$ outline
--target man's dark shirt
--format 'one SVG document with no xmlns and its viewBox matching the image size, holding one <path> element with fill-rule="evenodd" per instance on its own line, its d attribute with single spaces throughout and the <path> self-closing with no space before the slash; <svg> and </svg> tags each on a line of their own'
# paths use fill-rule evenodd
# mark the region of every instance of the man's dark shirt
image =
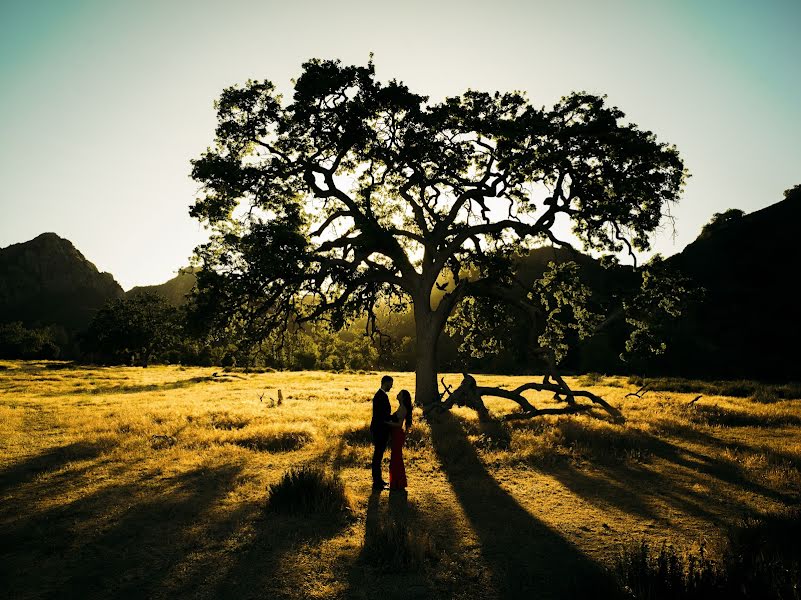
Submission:
<svg viewBox="0 0 801 600">
<path fill-rule="evenodd" d="M 388 427 L 385 422 L 389 420 L 391 413 L 391 407 L 387 393 L 380 389 L 379 389 L 374 396 L 372 403 L 372 412 L 371 429 L 380 429 Z"/>
</svg>

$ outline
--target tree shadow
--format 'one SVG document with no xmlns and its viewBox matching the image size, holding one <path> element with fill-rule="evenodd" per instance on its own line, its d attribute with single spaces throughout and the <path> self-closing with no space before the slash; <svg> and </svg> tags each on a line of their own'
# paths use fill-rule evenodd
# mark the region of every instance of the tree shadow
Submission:
<svg viewBox="0 0 801 600">
<path fill-rule="evenodd" d="M 55 489 L 50 496 L 36 498 L 25 514 L 3 521 L 3 545 L 13 553 L 2 557 L 2 579 L 10 597 L 65 598 L 137 598 L 157 596 L 172 585 L 173 571 L 186 557 L 203 543 L 196 531 L 209 525 L 209 513 L 232 486 L 240 470 L 239 466 L 224 465 L 211 468 L 200 468 L 153 482 L 149 474 L 135 481 L 104 487 L 90 493 L 79 494 L 73 499 L 62 501 L 62 488 Z"/>
<path fill-rule="evenodd" d="M 725 489 L 729 486 L 768 500 L 787 505 L 797 502 L 797 495 L 782 492 L 752 480 L 744 470 L 732 462 L 709 456 L 643 431 L 639 443 L 646 454 L 645 460 L 593 460 L 590 467 L 580 467 L 570 461 L 547 465 L 536 465 L 537 469 L 555 478 L 573 493 L 603 508 L 611 507 L 642 518 L 664 521 L 664 511 L 658 509 L 657 504 L 666 504 L 679 511 L 720 527 L 730 525 L 733 515 L 744 516 L 754 511 L 746 500 Z M 670 433 L 680 439 L 718 449 L 743 449 L 739 444 L 729 443 L 691 428 L 671 428 Z M 771 460 L 790 459 L 785 455 L 778 453 Z M 589 430 L 582 435 L 593 433 Z"/>
<path fill-rule="evenodd" d="M 617 588 L 609 574 L 561 535 L 530 514 L 509 493 L 502 489 L 483 464 L 458 419 L 449 413 L 443 413 L 430 419 L 434 450 L 457 497 L 480 542 L 482 559 L 488 564 L 497 596 L 501 598 L 544 598 L 617 597 Z"/>
<path fill-rule="evenodd" d="M 296 568 L 287 562 L 296 559 L 306 568 L 318 544 L 339 535 L 348 524 L 346 517 L 336 518 L 325 515 L 302 515 L 292 516 L 267 513 L 261 505 L 250 532 L 245 542 L 237 550 L 237 556 L 218 578 L 213 587 L 212 597 L 227 598 L 296 598 L 304 595 L 304 590 L 316 584 L 310 573 L 303 568 Z"/>
<path fill-rule="evenodd" d="M 25 459 L 11 465 L 4 470 L 0 472 L 0 498 L 11 492 L 16 488 L 30 482 L 47 473 L 59 470 L 68 464 L 79 461 L 91 461 L 110 448 L 108 443 L 82 441 L 48 449 L 42 453 Z"/>
<path fill-rule="evenodd" d="M 436 552 L 432 537 L 428 535 L 426 519 L 409 503 L 406 491 L 389 491 L 386 502 L 382 502 L 382 492 L 372 491 L 367 501 L 364 525 L 364 536 L 359 554 L 349 567 L 348 578 L 348 598 L 372 598 L 379 597 L 387 599 L 426 598 L 441 597 L 431 584 L 428 570 Z"/>
</svg>

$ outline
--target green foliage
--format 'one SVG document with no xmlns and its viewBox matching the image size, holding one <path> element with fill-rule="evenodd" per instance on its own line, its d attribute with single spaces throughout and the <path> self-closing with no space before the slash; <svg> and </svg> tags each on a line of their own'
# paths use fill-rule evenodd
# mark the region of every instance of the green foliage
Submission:
<svg viewBox="0 0 801 600">
<path fill-rule="evenodd" d="M 545 316 L 544 330 L 538 340 L 541 346 L 552 351 L 557 362 L 561 361 L 568 352 L 568 330 L 576 331 L 580 340 L 589 337 L 600 324 L 602 317 L 589 309 L 590 289 L 581 282 L 578 276 L 578 266 L 574 261 L 558 264 L 551 262 L 545 274 L 535 285 L 531 296 L 538 296 Z"/>
<path fill-rule="evenodd" d="M 61 350 L 56 341 L 56 334 L 53 328 L 27 328 L 20 322 L 0 324 L 0 358 L 17 359 L 54 359 L 59 357 Z"/>
<path fill-rule="evenodd" d="M 125 297 L 110 302 L 97 313 L 84 337 L 84 349 L 102 360 L 120 364 L 137 364 L 145 367 L 152 361 L 176 346 L 180 335 L 180 310 L 174 307 L 164 298 L 157 294 L 148 292 Z"/>
<path fill-rule="evenodd" d="M 714 233 L 739 220 L 745 215 L 745 211 L 738 209 L 730 209 L 720 213 L 715 213 L 709 223 L 704 226 L 697 239 L 705 239 L 709 237 Z"/>
<path fill-rule="evenodd" d="M 640 290 L 633 297 L 623 303 L 627 322 L 632 328 L 630 335 L 621 358 L 629 362 L 641 362 L 651 356 L 663 354 L 667 348 L 666 341 L 677 320 L 685 314 L 691 304 L 703 291 L 693 287 L 688 279 L 669 267 L 658 253 L 642 270 Z"/>
<path fill-rule="evenodd" d="M 539 348 L 549 349 L 558 363 L 566 356 L 573 331 L 580 340 L 589 337 L 601 321 L 601 317 L 589 308 L 591 290 L 580 281 L 578 265 L 573 261 L 557 263 L 550 261 L 543 276 L 531 285 L 527 294 L 526 310 L 510 310 L 489 297 L 469 297 L 459 305 L 448 325 L 448 331 L 461 340 L 460 351 L 477 357 L 496 355 L 502 351 L 515 331 L 522 329 L 530 334 L 524 343 L 528 343 L 530 353 Z"/>
</svg>

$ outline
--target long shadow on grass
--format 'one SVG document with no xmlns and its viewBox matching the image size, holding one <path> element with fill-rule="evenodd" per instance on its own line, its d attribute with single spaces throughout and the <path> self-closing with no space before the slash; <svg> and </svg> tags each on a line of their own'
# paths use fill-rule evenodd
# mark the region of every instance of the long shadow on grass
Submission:
<svg viewBox="0 0 801 600">
<path fill-rule="evenodd" d="M 63 446 L 51 448 L 38 455 L 33 456 L 13 464 L 0 472 L 0 499 L 8 493 L 12 493 L 14 489 L 48 473 L 59 470 L 69 463 L 94 460 L 104 451 L 109 450 L 109 445 L 105 443 L 80 441 L 68 444 Z"/>
<path fill-rule="evenodd" d="M 364 538 L 359 555 L 349 567 L 347 598 L 359 599 L 381 598 L 387 600 L 414 598 L 432 599 L 442 597 L 435 592 L 428 579 L 427 568 L 433 565 L 438 553 L 427 527 L 435 525 L 427 521 L 414 505 L 410 504 L 406 491 L 374 492 L 368 498 L 364 528 Z M 457 594 L 447 594 L 446 598 L 453 597 Z M 453 546 L 456 540 L 449 540 Z"/>
<path fill-rule="evenodd" d="M 318 544 L 339 534 L 347 524 L 344 520 L 321 516 L 295 516 L 263 513 L 253 521 L 249 531 L 238 534 L 246 540 L 237 548 L 235 558 L 227 566 L 215 565 L 211 568 L 224 569 L 224 573 L 217 578 L 212 596 L 219 598 L 301 598 L 310 596 L 313 588 L 320 584 L 314 570 L 323 564 L 312 556 Z"/>
<path fill-rule="evenodd" d="M 596 456 L 589 466 L 579 467 L 569 461 L 553 465 L 539 465 L 538 468 L 557 479 L 575 494 L 603 507 L 612 507 L 644 518 L 663 520 L 658 505 L 665 504 L 686 514 L 700 518 L 711 524 L 722 526 L 730 523 L 733 513 L 743 515 L 753 511 L 747 500 L 730 492 L 727 486 L 777 502 L 788 504 L 796 500 L 796 496 L 778 491 L 752 480 L 738 465 L 700 453 L 647 433 L 641 433 L 635 443 L 636 449 L 646 452 L 646 460 L 640 463 L 614 456 L 611 447 L 608 451 L 601 447 L 606 438 L 596 441 L 586 438 L 594 433 L 591 427 L 582 432 L 582 441 L 594 447 Z M 718 449 L 732 446 L 710 436 L 693 431 L 693 440 Z"/>
<path fill-rule="evenodd" d="M 457 498 L 479 539 L 482 557 L 491 569 L 493 582 L 499 598 L 570 598 L 593 597 L 612 598 L 616 596 L 615 584 L 604 570 L 558 533 L 530 514 L 507 492 L 501 488 L 482 463 L 473 445 L 468 440 L 462 425 L 453 415 L 446 413 L 432 419 L 431 426 L 433 446 Z"/>
<path fill-rule="evenodd" d="M 14 519 L 4 520 L 2 535 L 5 547 L 0 576 L 12 598 L 136 598 L 180 595 L 189 597 L 196 582 L 183 582 L 177 577 L 188 558 L 204 546 L 203 532 L 213 508 L 231 487 L 240 469 L 235 466 L 225 465 L 219 467 L 198 469 L 156 481 L 150 479 L 151 474 L 135 482 L 109 486 L 90 493 L 80 494 L 80 485 L 58 489 L 74 498 L 63 502 L 56 491 L 51 497 L 37 497 Z"/>
</svg>

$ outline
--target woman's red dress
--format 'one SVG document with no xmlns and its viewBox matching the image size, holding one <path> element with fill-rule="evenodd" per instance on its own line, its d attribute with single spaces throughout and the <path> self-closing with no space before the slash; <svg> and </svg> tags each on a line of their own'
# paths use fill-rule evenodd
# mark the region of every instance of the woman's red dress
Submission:
<svg viewBox="0 0 801 600">
<path fill-rule="evenodd" d="M 390 489 L 404 489 L 408 486 L 402 452 L 405 440 L 406 433 L 402 427 L 391 427 L 391 449 L 389 479 L 389 485 Z"/>
</svg>

